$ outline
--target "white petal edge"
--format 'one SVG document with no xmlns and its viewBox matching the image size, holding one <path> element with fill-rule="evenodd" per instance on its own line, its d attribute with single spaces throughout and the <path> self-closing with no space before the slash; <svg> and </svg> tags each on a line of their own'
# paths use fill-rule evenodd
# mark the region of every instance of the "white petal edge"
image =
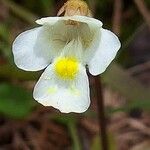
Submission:
<svg viewBox="0 0 150 150">
<path fill-rule="evenodd" d="M 37 24 L 42 25 L 53 25 L 58 21 L 59 21 L 61 17 L 45 17 L 40 19 L 39 19 L 35 21 Z"/>
<path fill-rule="evenodd" d="M 91 17 L 81 16 L 68 16 L 64 17 L 47 17 L 36 20 L 36 23 L 42 25 L 54 25 L 56 22 L 61 20 L 61 21 L 65 20 L 63 21 L 70 20 L 76 21 L 89 24 L 99 26 L 97 27 L 102 27 L 103 23 L 102 25 L 102 22 L 96 19 Z"/>
<path fill-rule="evenodd" d="M 42 75 L 39 80 L 35 86 L 33 94 L 34 99 L 38 101 L 40 103 L 45 106 L 51 106 L 59 110 L 60 112 L 65 113 L 75 112 L 76 113 L 81 113 L 85 112 L 88 108 L 90 104 L 89 87 L 89 83 L 88 78 L 86 72 L 86 70 L 83 66 L 82 69 L 80 71 L 79 76 L 76 78 L 75 87 L 78 90 L 73 92 L 68 86 L 68 83 L 62 81 L 55 77 L 53 70 L 53 65 L 50 65 L 45 71 Z M 54 89 L 55 90 L 56 87 L 56 91 L 52 92 L 53 93 L 49 92 L 50 89 Z"/>
<path fill-rule="evenodd" d="M 88 64 L 89 68 L 89 72 L 93 75 L 95 76 L 100 74 L 104 72 L 111 62 L 112 62 L 121 46 L 121 44 L 118 38 L 115 34 L 110 31 L 105 29 L 101 29 L 101 37 L 98 49 L 95 52 L 94 56 L 93 56 Z"/>
<path fill-rule="evenodd" d="M 42 27 L 38 27 L 24 32 L 19 35 L 15 40 L 13 43 L 12 49 L 14 57 L 15 64 L 19 67 L 18 68 L 28 71 L 38 71 L 43 69 L 50 63 L 51 59 L 50 46 L 48 42 L 47 31 Z"/>
</svg>

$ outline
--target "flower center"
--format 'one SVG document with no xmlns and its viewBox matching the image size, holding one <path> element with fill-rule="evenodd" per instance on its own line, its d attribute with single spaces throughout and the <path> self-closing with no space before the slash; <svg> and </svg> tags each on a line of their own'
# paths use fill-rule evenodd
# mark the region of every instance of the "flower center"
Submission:
<svg viewBox="0 0 150 150">
<path fill-rule="evenodd" d="M 79 64 L 77 60 L 78 59 L 73 58 L 63 57 L 64 58 L 59 58 L 56 60 L 55 67 L 55 71 L 57 75 L 63 79 L 74 79 L 79 69 Z"/>
</svg>

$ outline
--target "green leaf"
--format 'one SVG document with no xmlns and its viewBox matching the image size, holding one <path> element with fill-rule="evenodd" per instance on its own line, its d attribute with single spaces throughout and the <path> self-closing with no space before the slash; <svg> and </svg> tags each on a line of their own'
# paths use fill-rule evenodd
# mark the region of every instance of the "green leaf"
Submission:
<svg viewBox="0 0 150 150">
<path fill-rule="evenodd" d="M 83 148 L 81 148 L 82 146 L 80 140 L 78 136 L 77 127 L 77 120 L 75 116 L 71 114 L 67 114 L 63 115 L 65 114 L 62 115 L 54 116 L 52 119 L 59 123 L 60 123 L 66 126 L 67 127 L 70 134 L 70 136 L 72 140 L 72 150 L 80 150 Z"/>
<path fill-rule="evenodd" d="M 76 119 L 74 115 L 70 114 L 58 114 L 60 115 L 56 115 L 51 119 L 55 120 L 55 121 L 65 125 L 67 125 L 71 123 L 76 123 Z"/>
<path fill-rule="evenodd" d="M 77 124 L 73 122 L 71 124 L 71 121 L 68 125 L 68 127 L 72 141 L 73 142 L 72 149 L 75 150 L 81 150 L 82 148 L 79 136 L 78 135 L 77 128 Z"/>
<path fill-rule="evenodd" d="M 147 100 L 135 100 L 131 102 L 127 105 L 127 109 L 129 110 L 133 108 L 138 108 L 148 111 L 150 110 L 150 102 L 147 98 Z"/>
<path fill-rule="evenodd" d="M 43 13 L 44 11 L 45 15 L 49 15 L 50 12 L 53 6 L 53 2 L 54 4 L 53 0 L 40 0 L 41 4 L 43 7 Z"/>
<path fill-rule="evenodd" d="M 12 118 L 20 119 L 28 115 L 30 112 L 33 105 L 32 97 L 31 94 L 21 87 L 16 86 L 7 84 L 6 85 L 5 83 L 0 85 L 0 112 L 9 117 L 14 117 Z"/>
<path fill-rule="evenodd" d="M 95 136 L 93 140 L 91 150 L 102 150 L 99 136 Z"/>
<path fill-rule="evenodd" d="M 102 140 L 100 139 L 99 135 L 96 135 L 93 140 L 91 148 L 91 150 L 102 150 L 101 143 L 100 141 Z M 108 138 L 109 146 L 108 144 L 109 150 L 116 150 L 117 149 L 116 144 L 114 138 L 114 136 L 113 135 L 109 133 Z"/>
<path fill-rule="evenodd" d="M 13 62 L 12 52 L 10 46 L 9 48 L 8 44 L 6 44 L 3 42 L 1 42 L 0 47 L 0 51 L 3 55 L 6 60 L 7 58 L 7 61 L 11 62 L 9 63 Z"/>
<path fill-rule="evenodd" d="M 8 27 L 4 24 L 1 24 L 0 22 L 0 36 L 5 42 L 9 43 L 9 31 Z"/>
<path fill-rule="evenodd" d="M 31 80 L 38 79 L 40 75 L 41 72 L 35 72 L 37 73 L 33 72 L 27 72 L 17 68 L 15 64 L 8 64 L 4 65 L 0 65 L 0 77 L 6 79 L 12 79 L 27 80 Z"/>
<path fill-rule="evenodd" d="M 17 4 L 11 0 L 1 0 L 12 12 L 27 22 L 31 24 L 34 24 L 34 21 L 38 18 L 36 16 L 27 10 L 23 7 Z"/>
</svg>

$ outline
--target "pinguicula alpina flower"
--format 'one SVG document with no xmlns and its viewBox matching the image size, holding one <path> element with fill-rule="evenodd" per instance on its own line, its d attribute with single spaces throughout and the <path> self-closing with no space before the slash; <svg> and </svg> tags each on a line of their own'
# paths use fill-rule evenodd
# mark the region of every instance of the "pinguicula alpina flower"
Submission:
<svg viewBox="0 0 150 150">
<path fill-rule="evenodd" d="M 24 32 L 17 37 L 13 44 L 13 51 L 15 64 L 20 68 L 27 71 L 38 71 L 46 68 L 44 72 L 35 86 L 33 94 L 34 99 L 45 106 L 52 106 L 57 109 L 64 113 L 74 112 L 78 113 L 85 112 L 88 108 L 90 104 L 89 84 L 88 77 L 86 71 L 86 66 L 88 66 L 89 72 L 93 75 L 98 75 L 104 72 L 108 66 L 115 57 L 121 45 L 116 35 L 110 31 L 102 28 L 102 22 L 98 20 L 91 17 L 90 18 L 91 14 L 86 3 L 81 0 L 69 0 L 59 11 L 58 15 L 65 14 L 61 17 L 49 17 L 40 19 L 35 22 L 42 26 Z"/>
</svg>

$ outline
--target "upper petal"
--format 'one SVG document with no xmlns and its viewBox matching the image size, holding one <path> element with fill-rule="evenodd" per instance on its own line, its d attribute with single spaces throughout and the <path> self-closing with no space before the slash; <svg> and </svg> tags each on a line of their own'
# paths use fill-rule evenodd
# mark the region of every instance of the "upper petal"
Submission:
<svg viewBox="0 0 150 150">
<path fill-rule="evenodd" d="M 50 65 L 45 71 L 42 75 L 35 87 L 34 89 L 34 93 L 33 94 L 36 101 L 37 99 L 37 101 L 45 106 L 51 106 L 55 108 L 60 110 L 61 112 L 66 113 L 74 112 L 78 113 L 85 112 L 88 108 L 90 104 L 89 89 L 89 84 L 88 79 L 85 68 L 84 67 L 80 70 L 79 74 L 76 78 L 76 79 L 71 81 L 67 81 L 59 80 L 60 79 L 56 77 L 53 70 L 53 65 Z"/>
<path fill-rule="evenodd" d="M 118 38 L 115 34 L 110 31 L 105 29 L 101 29 L 101 38 L 100 40 L 98 49 L 95 51 L 94 55 L 91 59 L 88 64 L 89 68 L 89 72 L 93 75 L 97 75 L 103 73 L 115 57 L 117 53 L 121 46 L 121 44 Z"/>
<path fill-rule="evenodd" d="M 64 21 L 71 20 L 83 23 L 85 23 L 98 26 L 100 27 L 102 26 L 102 22 L 98 20 L 91 17 L 81 16 L 66 16 L 62 17 L 47 17 L 39 19 L 35 22 L 38 24 L 42 25 L 46 24 L 44 25 L 54 25 L 57 21 L 64 20 Z"/>
<path fill-rule="evenodd" d="M 46 28 L 40 27 L 38 27 L 24 32 L 19 35 L 15 40 L 13 44 L 12 50 L 13 50 L 15 64 L 20 68 L 24 70 L 31 71 L 37 71 L 45 68 L 50 62 L 52 57 L 51 54 L 51 50 L 49 42 L 49 36 Z"/>
<path fill-rule="evenodd" d="M 60 50 L 56 50 L 57 49 L 56 45 L 62 45 L 61 48 L 65 47 L 66 43 L 68 43 L 68 41 L 75 40 L 80 40 L 80 41 L 82 45 L 82 54 L 83 54 L 82 58 L 82 62 L 85 63 L 91 58 L 91 56 L 95 51 L 98 48 L 100 39 L 100 33 L 102 25 L 102 22 L 98 20 L 91 17 L 81 16 L 67 16 L 63 17 L 49 17 L 40 19 L 36 21 L 39 24 L 46 26 L 53 26 L 52 34 L 53 42 L 50 44 L 54 47 L 56 47 L 55 50 L 56 53 L 57 51 L 57 55 L 59 55 L 61 51 Z M 72 21 L 79 22 L 76 24 L 69 24 L 72 22 L 68 22 L 71 20 Z"/>
</svg>

